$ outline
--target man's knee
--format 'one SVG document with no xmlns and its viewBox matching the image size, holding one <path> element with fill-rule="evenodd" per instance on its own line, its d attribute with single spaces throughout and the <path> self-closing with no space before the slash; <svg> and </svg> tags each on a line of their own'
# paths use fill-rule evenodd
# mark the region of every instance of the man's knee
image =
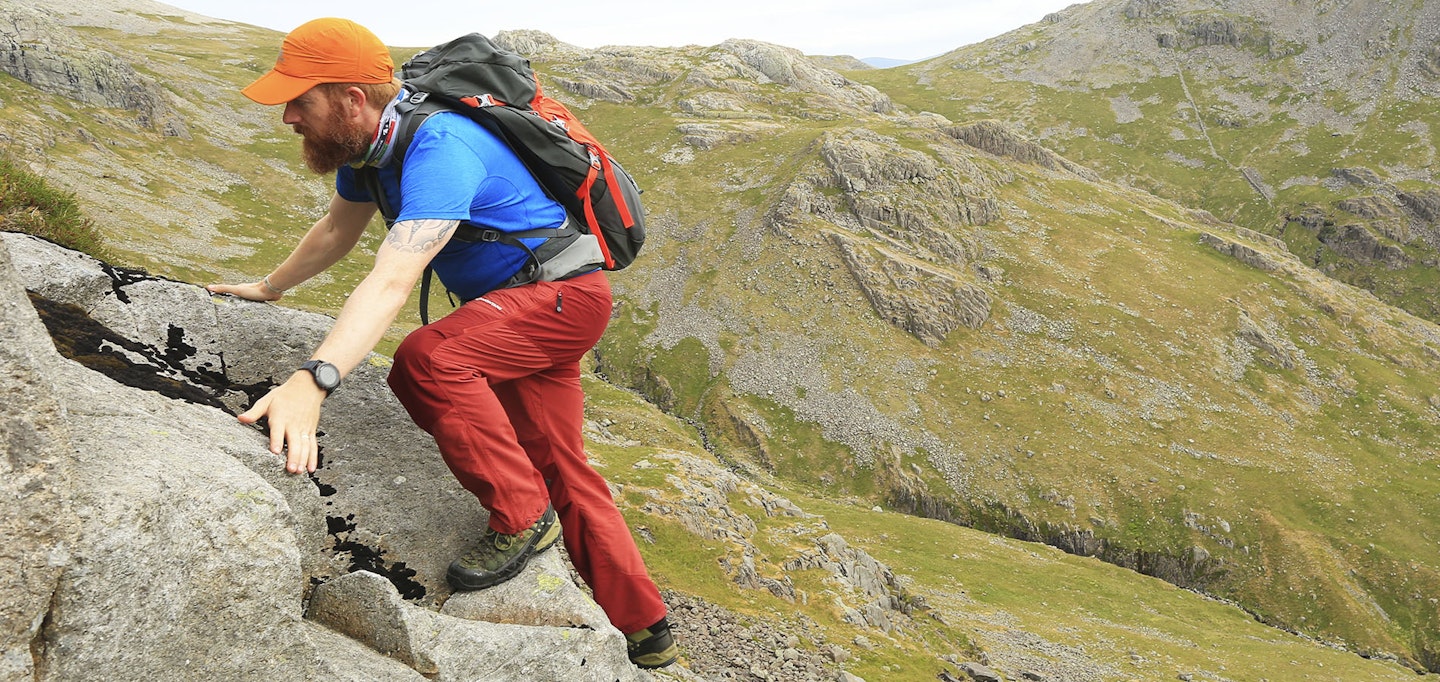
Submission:
<svg viewBox="0 0 1440 682">
<path fill-rule="evenodd" d="M 387 382 L 398 395 L 402 393 L 404 388 L 415 384 L 417 380 L 427 377 L 431 374 L 431 355 L 436 345 L 443 340 L 440 335 L 421 328 L 407 336 L 395 351 L 392 366 L 387 376 Z"/>
</svg>

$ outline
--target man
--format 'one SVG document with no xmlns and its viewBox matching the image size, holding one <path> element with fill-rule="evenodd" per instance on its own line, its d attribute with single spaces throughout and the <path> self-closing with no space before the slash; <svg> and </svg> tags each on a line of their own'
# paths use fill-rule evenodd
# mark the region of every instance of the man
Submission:
<svg viewBox="0 0 1440 682">
<path fill-rule="evenodd" d="M 388 132 L 395 128 L 395 103 L 405 96 L 386 47 L 370 31 L 348 20 L 325 18 L 308 22 L 287 35 L 275 67 L 241 92 L 261 105 L 284 105 L 283 121 L 302 136 L 305 164 L 316 173 L 336 172 L 336 192 L 328 208 L 281 265 L 256 283 L 210 286 L 209 291 L 269 302 L 334 264 L 354 247 L 383 198 L 399 212 L 370 270 L 343 306 L 334 326 L 307 363 L 238 418 L 247 424 L 268 418 L 271 452 L 284 455 L 291 474 L 317 469 L 315 436 L 323 400 L 380 340 L 427 264 L 465 304 L 447 317 L 414 331 L 398 348 L 388 382 L 417 424 L 432 435 L 455 477 L 491 514 L 482 543 L 450 565 L 446 579 L 458 590 L 482 589 L 509 579 L 562 534 L 572 562 L 613 624 L 628 637 L 631 661 L 644 668 L 666 667 L 678 657 L 663 603 L 603 478 L 588 465 L 582 443 L 583 403 L 578 362 L 600 337 L 611 315 L 611 295 L 596 237 L 586 235 L 578 248 L 594 249 L 591 264 L 557 279 L 513 286 L 513 278 L 533 256 L 525 249 L 497 241 L 461 241 L 455 237 L 462 222 L 509 232 L 562 226 L 566 210 L 549 198 L 504 141 L 460 113 L 431 114 L 416 130 L 403 159 L 393 159 Z M 377 169 L 382 197 L 373 196 L 356 176 L 366 167 Z"/>
</svg>

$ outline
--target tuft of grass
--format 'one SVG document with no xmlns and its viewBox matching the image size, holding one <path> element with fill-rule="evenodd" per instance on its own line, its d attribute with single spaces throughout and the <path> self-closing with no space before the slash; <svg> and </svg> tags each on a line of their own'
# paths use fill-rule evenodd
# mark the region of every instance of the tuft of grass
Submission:
<svg viewBox="0 0 1440 682">
<path fill-rule="evenodd" d="M 107 254 L 102 236 L 90 218 L 83 213 L 73 195 L 50 186 L 40 177 L 20 167 L 8 156 L 0 154 L 0 230 L 34 235 L 103 260 Z"/>
</svg>

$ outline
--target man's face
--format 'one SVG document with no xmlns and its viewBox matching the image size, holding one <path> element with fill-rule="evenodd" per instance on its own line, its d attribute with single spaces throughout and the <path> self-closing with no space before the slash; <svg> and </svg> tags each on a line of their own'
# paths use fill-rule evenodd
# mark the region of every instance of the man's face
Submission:
<svg viewBox="0 0 1440 682">
<path fill-rule="evenodd" d="M 286 104 L 283 120 L 302 136 L 302 155 L 308 168 L 318 174 L 325 174 L 336 170 L 365 152 L 373 136 L 374 130 L 367 130 L 343 93 L 346 91 L 317 86 Z"/>
</svg>

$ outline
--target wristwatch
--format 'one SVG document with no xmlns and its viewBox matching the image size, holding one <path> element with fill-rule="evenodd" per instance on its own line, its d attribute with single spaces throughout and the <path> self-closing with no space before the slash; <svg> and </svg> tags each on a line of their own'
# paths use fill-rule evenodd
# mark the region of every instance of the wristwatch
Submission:
<svg viewBox="0 0 1440 682">
<path fill-rule="evenodd" d="M 334 391 L 341 384 L 341 374 L 337 367 L 330 363 L 320 360 L 309 360 L 301 365 L 300 369 L 311 373 L 317 386 L 322 389 L 328 394 Z"/>
</svg>

